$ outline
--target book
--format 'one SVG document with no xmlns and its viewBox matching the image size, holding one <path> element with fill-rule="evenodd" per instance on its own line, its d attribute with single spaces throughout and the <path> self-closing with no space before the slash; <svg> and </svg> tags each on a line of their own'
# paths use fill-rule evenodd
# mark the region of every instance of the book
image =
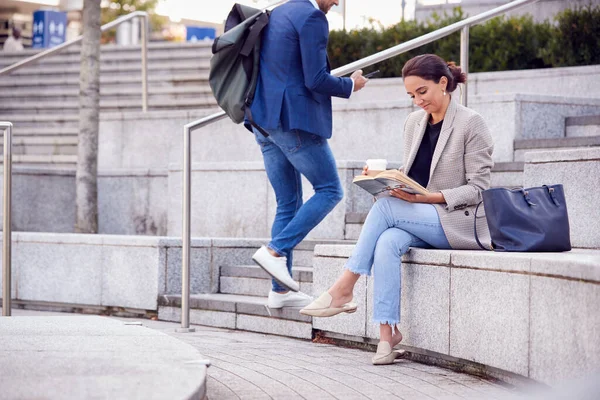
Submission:
<svg viewBox="0 0 600 400">
<path fill-rule="evenodd" d="M 413 194 L 429 194 L 428 190 L 399 170 L 392 169 L 383 171 L 375 175 L 361 175 L 357 176 L 353 179 L 353 183 L 375 196 L 393 189 L 400 189 Z"/>
</svg>

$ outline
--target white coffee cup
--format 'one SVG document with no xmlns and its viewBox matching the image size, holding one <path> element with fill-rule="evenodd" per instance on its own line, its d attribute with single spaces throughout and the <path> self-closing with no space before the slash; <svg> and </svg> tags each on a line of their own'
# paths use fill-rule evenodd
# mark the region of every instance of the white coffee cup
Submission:
<svg viewBox="0 0 600 400">
<path fill-rule="evenodd" d="M 366 163 L 368 167 L 368 172 L 367 170 L 368 175 L 375 175 L 387 169 L 387 160 L 385 159 L 367 159 Z"/>
</svg>

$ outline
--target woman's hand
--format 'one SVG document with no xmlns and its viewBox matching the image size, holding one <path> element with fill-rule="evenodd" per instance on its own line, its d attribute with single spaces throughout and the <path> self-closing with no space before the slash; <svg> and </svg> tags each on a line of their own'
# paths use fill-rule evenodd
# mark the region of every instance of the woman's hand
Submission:
<svg viewBox="0 0 600 400">
<path fill-rule="evenodd" d="M 368 165 L 366 165 L 363 167 L 362 174 L 363 175 L 368 175 Z"/>
<path fill-rule="evenodd" d="M 394 189 L 390 190 L 390 196 L 412 203 L 419 203 L 436 204 L 440 204 L 445 203 L 445 199 L 442 193 L 438 192 L 437 193 L 419 194 L 414 194 L 408 193 L 401 189 Z"/>
</svg>

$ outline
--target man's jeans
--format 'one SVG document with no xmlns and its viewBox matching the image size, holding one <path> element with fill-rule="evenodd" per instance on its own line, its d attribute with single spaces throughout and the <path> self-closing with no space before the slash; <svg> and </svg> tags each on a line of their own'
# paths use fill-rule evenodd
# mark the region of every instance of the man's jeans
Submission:
<svg viewBox="0 0 600 400">
<path fill-rule="evenodd" d="M 269 136 L 265 137 L 254 129 L 256 140 L 261 148 L 267 175 L 276 195 L 277 209 L 271 232 L 271 241 L 267 246 L 278 253 L 287 257 L 287 266 L 291 276 L 292 260 L 292 252 L 295 246 L 302 241 L 313 228 L 318 225 L 343 197 L 343 194 L 334 158 L 326 139 L 303 131 L 296 130 L 287 132 L 278 129 L 268 131 Z M 312 185 L 315 194 L 303 205 L 301 175 L 305 176 Z M 273 280 L 273 290 L 280 292 L 288 290 Z"/>
<path fill-rule="evenodd" d="M 356 245 L 350 258 L 347 262 L 345 268 L 354 273 L 368 276 L 373 269 L 374 279 L 373 300 L 374 308 L 373 319 L 375 323 L 394 325 L 400 322 L 401 257 L 408 251 L 409 247 L 450 249 L 451 247 L 442 228 L 437 211 L 433 205 L 420 203 L 410 203 L 396 198 L 386 197 L 378 199 L 368 214 Z"/>
</svg>

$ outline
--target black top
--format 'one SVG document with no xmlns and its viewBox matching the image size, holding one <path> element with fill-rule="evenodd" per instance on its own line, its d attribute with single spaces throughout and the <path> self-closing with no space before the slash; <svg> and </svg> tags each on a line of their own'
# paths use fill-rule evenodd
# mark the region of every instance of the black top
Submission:
<svg viewBox="0 0 600 400">
<path fill-rule="evenodd" d="M 428 123 L 419 148 L 414 161 L 409 171 L 408 176 L 416 181 L 425 188 L 429 181 L 431 162 L 432 164 L 432 159 L 439 137 L 442 126 L 443 120 L 435 124 Z"/>
</svg>

